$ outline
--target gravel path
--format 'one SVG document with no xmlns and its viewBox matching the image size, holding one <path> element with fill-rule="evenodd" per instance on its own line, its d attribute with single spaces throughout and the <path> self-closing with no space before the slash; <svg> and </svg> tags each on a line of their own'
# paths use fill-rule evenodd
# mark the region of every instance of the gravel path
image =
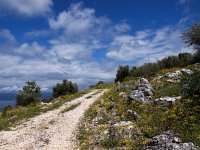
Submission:
<svg viewBox="0 0 200 150">
<path fill-rule="evenodd" d="M 71 150 L 75 149 L 75 138 L 73 133 L 75 132 L 76 128 L 81 117 L 83 117 L 84 113 L 92 103 L 107 90 L 104 90 L 97 94 L 92 95 L 101 90 L 95 90 L 83 96 L 72 101 L 67 103 L 59 108 L 45 113 L 30 119 L 26 122 L 14 128 L 10 131 L 4 131 L 0 132 L 0 150 Z M 75 104 L 79 104 L 76 108 L 70 111 L 64 113 L 60 113 L 64 110 Z M 89 99 L 88 96 L 93 96 Z"/>
</svg>

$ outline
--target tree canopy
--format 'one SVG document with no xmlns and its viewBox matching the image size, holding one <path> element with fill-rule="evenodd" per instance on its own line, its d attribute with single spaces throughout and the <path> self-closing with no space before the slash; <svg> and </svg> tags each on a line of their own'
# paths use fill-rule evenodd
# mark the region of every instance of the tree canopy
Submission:
<svg viewBox="0 0 200 150">
<path fill-rule="evenodd" d="M 27 81 L 23 87 L 23 90 L 19 91 L 19 92 L 16 97 L 16 105 L 21 106 L 26 106 L 32 103 L 35 103 L 39 102 L 39 98 L 41 94 L 41 88 L 38 86 L 37 85 L 35 81 L 28 81 L 28 83 Z"/>
<path fill-rule="evenodd" d="M 54 98 L 64 95 L 69 94 L 73 94 L 77 92 L 78 92 L 78 87 L 76 83 L 72 83 L 72 82 L 67 80 L 63 80 L 62 83 L 58 83 L 51 89 L 53 89 L 52 94 L 52 95 Z"/>
</svg>

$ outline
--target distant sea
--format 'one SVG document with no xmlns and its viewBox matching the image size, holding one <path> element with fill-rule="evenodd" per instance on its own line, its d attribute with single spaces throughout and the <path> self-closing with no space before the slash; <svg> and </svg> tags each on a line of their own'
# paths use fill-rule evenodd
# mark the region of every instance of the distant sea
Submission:
<svg viewBox="0 0 200 150">
<path fill-rule="evenodd" d="M 5 106 L 9 105 L 13 107 L 15 107 L 16 103 L 15 99 L 16 97 L 16 93 L 0 93 L 0 111 L 2 111 L 2 110 Z M 42 93 L 41 98 L 41 99 L 46 98 L 50 98 L 51 97 L 51 93 Z"/>
</svg>

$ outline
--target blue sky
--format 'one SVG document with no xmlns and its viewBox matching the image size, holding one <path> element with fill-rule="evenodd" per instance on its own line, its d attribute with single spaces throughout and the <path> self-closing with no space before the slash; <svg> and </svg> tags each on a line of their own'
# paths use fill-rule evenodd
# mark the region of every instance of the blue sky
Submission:
<svg viewBox="0 0 200 150">
<path fill-rule="evenodd" d="M 114 1 L 108 0 L 14 0 L 0 0 L 0 88 L 0 92 L 9 92 L 18 91 L 27 80 L 36 80 L 41 87 L 43 91 L 47 91 L 58 82 L 66 78 L 75 82 L 82 88 L 95 83 L 100 80 L 107 81 L 113 81 L 117 67 L 121 64 L 127 64 L 137 66 L 147 62 L 154 62 L 168 55 L 174 55 L 183 52 L 191 52 L 192 50 L 185 45 L 181 40 L 181 33 L 190 27 L 192 23 L 200 21 L 200 0 L 118 0 Z"/>
</svg>

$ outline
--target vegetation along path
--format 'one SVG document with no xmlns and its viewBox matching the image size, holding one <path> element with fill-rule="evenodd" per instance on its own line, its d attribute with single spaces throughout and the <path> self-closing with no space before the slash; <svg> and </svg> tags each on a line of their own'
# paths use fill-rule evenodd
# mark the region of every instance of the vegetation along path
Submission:
<svg viewBox="0 0 200 150">
<path fill-rule="evenodd" d="M 45 113 L 30 119 L 30 120 L 14 128 L 10 131 L 4 131 L 0 132 L 0 149 L 7 150 L 23 149 L 24 150 L 64 150 L 64 149 L 68 150 L 75 149 L 75 140 L 74 133 L 81 117 L 83 117 L 85 110 L 107 90 L 95 90 L 83 96 L 72 101 L 67 103 L 59 108 Z"/>
</svg>

